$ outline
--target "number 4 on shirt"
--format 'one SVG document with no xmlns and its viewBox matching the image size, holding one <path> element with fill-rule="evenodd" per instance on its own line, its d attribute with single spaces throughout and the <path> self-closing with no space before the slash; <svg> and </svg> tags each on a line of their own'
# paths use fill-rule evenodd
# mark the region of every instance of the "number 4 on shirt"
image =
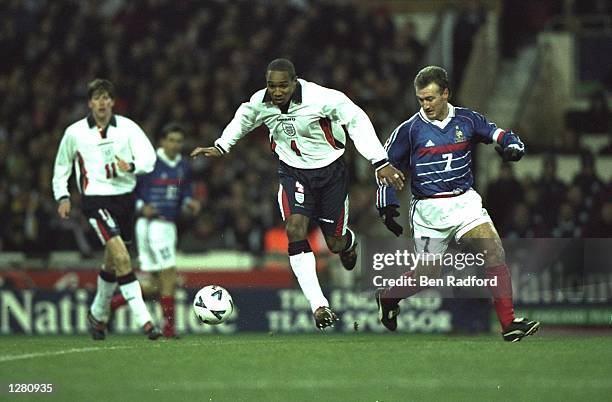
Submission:
<svg viewBox="0 0 612 402">
<path fill-rule="evenodd" d="M 291 149 L 295 152 L 297 156 L 301 156 L 301 151 L 298 149 L 297 144 L 295 140 L 291 140 Z"/>
</svg>

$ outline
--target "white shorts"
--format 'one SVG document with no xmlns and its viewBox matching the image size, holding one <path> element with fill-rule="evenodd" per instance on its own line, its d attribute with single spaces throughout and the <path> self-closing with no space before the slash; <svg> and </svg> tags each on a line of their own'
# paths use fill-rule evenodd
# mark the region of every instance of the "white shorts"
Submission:
<svg viewBox="0 0 612 402">
<path fill-rule="evenodd" d="M 486 210 L 482 206 L 482 199 L 474 189 L 470 189 L 457 197 L 421 199 L 412 199 L 410 213 L 410 220 L 417 253 L 444 254 L 453 238 L 457 241 L 470 230 L 486 222 L 492 222 Z"/>
<path fill-rule="evenodd" d="M 154 219 L 147 219 L 142 217 L 137 219 L 136 226 L 136 232 L 138 255 L 141 270 L 146 271 L 158 271 L 175 267 L 176 263 L 177 230 L 175 224 L 164 220 Z"/>
</svg>

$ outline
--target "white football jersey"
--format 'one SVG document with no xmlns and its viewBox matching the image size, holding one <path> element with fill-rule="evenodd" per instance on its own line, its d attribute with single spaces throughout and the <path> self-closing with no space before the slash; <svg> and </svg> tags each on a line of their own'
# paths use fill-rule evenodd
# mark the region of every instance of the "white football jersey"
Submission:
<svg viewBox="0 0 612 402">
<path fill-rule="evenodd" d="M 249 132 L 263 124 L 269 129 L 271 147 L 281 161 L 292 167 L 304 169 L 322 168 L 329 165 L 344 154 L 347 133 L 350 136 L 358 152 L 378 167 L 384 165 L 387 159 L 387 154 L 377 136 L 371 122 L 365 112 L 355 104 L 343 93 L 299 78 L 298 83 L 290 101 L 288 113 L 282 113 L 281 109 L 272 103 L 266 89 L 259 90 L 250 99 L 239 107 L 234 117 L 224 130 L 220 138 L 215 141 L 215 146 L 223 153 L 228 152 L 239 139 Z"/>
<path fill-rule="evenodd" d="M 101 132 L 96 125 L 94 119 L 90 116 L 74 123 L 67 128 L 61 141 L 55 161 L 53 179 L 53 192 L 56 200 L 69 196 L 68 181 L 74 164 L 76 172 L 76 180 L 80 193 L 87 195 L 115 195 L 128 193 L 134 190 L 136 183 L 136 174 L 144 174 L 152 171 L 156 160 L 156 153 L 151 143 L 141 128 L 134 121 L 119 115 L 113 115 L 105 133 Z M 116 165 L 116 156 L 129 163 L 134 163 L 134 172 L 123 172 Z"/>
</svg>

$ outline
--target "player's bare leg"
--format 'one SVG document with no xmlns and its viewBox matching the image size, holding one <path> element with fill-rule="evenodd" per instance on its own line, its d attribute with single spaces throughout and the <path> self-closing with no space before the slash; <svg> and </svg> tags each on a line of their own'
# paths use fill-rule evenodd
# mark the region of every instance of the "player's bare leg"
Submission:
<svg viewBox="0 0 612 402">
<path fill-rule="evenodd" d="M 341 262 L 346 270 L 353 270 L 357 261 L 357 244 L 354 233 L 351 229 L 347 227 L 346 232 L 343 236 L 339 236 L 325 235 L 325 240 L 329 249 L 332 253 L 339 254 Z"/>
<path fill-rule="evenodd" d="M 501 325 L 504 340 L 512 342 L 520 341 L 523 337 L 534 334 L 539 328 L 541 322 L 515 317 L 512 298 L 512 287 L 511 276 L 505 261 L 505 254 L 501 240 L 495 228 L 491 222 L 486 222 L 470 230 L 461 238 L 461 242 L 467 244 L 475 252 L 485 252 L 486 277 L 490 279 L 497 278 L 497 286 L 489 288 L 493 297 L 495 310 Z"/>
<path fill-rule="evenodd" d="M 332 325 L 337 318 L 335 314 L 329 308 L 329 303 L 323 294 L 318 279 L 316 271 L 316 262 L 314 254 L 307 239 L 307 232 L 309 221 L 308 216 L 297 214 L 293 214 L 288 216 L 285 223 L 289 243 L 288 250 L 290 265 L 306 298 L 310 305 L 315 318 L 316 326 L 321 329 Z"/>
<path fill-rule="evenodd" d="M 159 286 L 160 302 L 165 322 L 162 331 L 165 338 L 178 338 L 175 327 L 175 298 L 174 298 L 177 280 L 177 273 L 176 268 L 169 268 L 171 269 L 166 269 L 159 272 Z"/>
<path fill-rule="evenodd" d="M 104 263 L 97 279 L 97 284 L 96 293 L 88 314 L 88 321 L 91 333 L 94 340 L 104 340 L 106 336 L 107 327 L 110 311 L 110 303 L 117 286 L 117 279 L 114 270 L 113 262 L 110 254 L 105 247 Z"/>
<path fill-rule="evenodd" d="M 152 340 L 156 339 L 161 335 L 153 324 L 151 316 L 144 302 L 140 285 L 132 269 L 130 256 L 126 247 L 120 236 L 115 236 L 107 241 L 106 248 L 111 257 L 115 269 L 120 290 L 123 296 L 126 300 L 135 318 L 144 331 Z"/>
</svg>

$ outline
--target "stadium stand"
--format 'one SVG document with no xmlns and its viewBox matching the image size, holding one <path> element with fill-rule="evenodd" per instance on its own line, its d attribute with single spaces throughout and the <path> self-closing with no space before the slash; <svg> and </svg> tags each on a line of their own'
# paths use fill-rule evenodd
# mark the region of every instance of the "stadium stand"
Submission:
<svg viewBox="0 0 612 402">
<path fill-rule="evenodd" d="M 343 2 L 280 2 L 272 9 L 259 2 L 176 2 L 165 0 L 146 0 L 134 2 L 8 1 L 0 31 L 0 45 L 7 56 L 0 69 L 0 173 L 0 251 L 21 252 L 34 257 L 47 257 L 56 250 L 78 250 L 84 258 L 94 253 L 97 242 L 84 220 L 61 221 L 56 215 L 50 187 L 54 153 L 65 126 L 84 114 L 85 83 L 94 76 L 106 76 L 117 84 L 119 96 L 114 109 L 137 120 L 152 138 L 165 121 L 176 120 L 186 123 L 189 133 L 186 147 L 211 143 L 231 117 L 234 109 L 249 94 L 263 86 L 262 72 L 270 58 L 284 56 L 293 59 L 302 77 L 342 90 L 369 113 L 380 136 L 386 138 L 391 128 L 414 112 L 411 78 L 424 63 L 424 46 L 411 21 L 400 24 L 385 7 L 352 7 Z M 201 159 L 194 162 L 196 192 L 205 212 L 194 222 L 182 222 L 181 250 L 197 253 L 222 248 L 262 255 L 267 231 L 281 223 L 275 204 L 276 182 L 267 180 L 276 163 L 269 149 L 266 136 L 262 132 L 251 135 L 232 155 L 214 163 Z M 606 224 L 599 220 L 610 208 L 611 183 L 583 166 L 573 179 L 557 184 L 564 191 L 546 202 L 555 215 L 542 217 L 538 207 L 547 197 L 548 187 L 538 184 L 538 177 L 514 182 L 518 192 L 507 219 L 503 218 L 502 233 L 513 233 L 515 223 L 506 220 L 526 220 L 534 235 L 566 237 L 600 234 Z M 352 149 L 346 154 L 353 176 L 351 219 L 357 231 L 369 232 L 377 218 L 372 206 L 371 173 L 357 162 Z M 482 21 L 486 15 L 477 8 L 461 15 L 461 19 Z M 573 128 L 577 114 L 568 113 L 568 128 Z M 496 211 L 493 190 L 486 201 Z M 74 197 L 75 216 L 78 216 L 78 197 Z M 567 229 L 568 219 L 573 221 L 576 230 Z M 588 193 L 595 185 L 597 193 Z"/>
</svg>

